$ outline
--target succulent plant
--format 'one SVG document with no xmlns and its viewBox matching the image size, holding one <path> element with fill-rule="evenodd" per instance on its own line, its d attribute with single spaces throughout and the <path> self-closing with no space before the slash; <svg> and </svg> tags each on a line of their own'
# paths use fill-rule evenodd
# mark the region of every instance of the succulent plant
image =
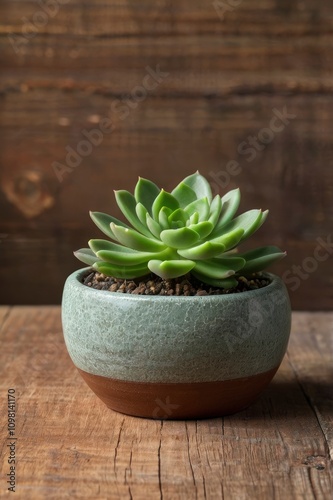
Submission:
<svg viewBox="0 0 333 500">
<path fill-rule="evenodd" d="M 209 182 L 198 172 L 187 177 L 176 186 L 171 193 L 159 188 L 155 183 L 140 177 L 135 188 L 134 195 L 125 190 L 114 191 L 118 206 L 132 227 L 109 215 L 98 212 L 90 212 L 90 216 L 99 229 L 110 238 L 113 242 L 102 239 L 93 239 L 89 241 L 89 248 L 81 249 L 74 253 L 78 259 L 103 274 L 117 278 L 132 279 L 142 277 L 152 272 L 164 279 L 176 278 L 190 273 L 203 282 L 217 287 L 231 288 L 237 285 L 237 276 L 246 276 L 262 271 L 272 263 L 284 257 L 286 253 L 273 246 L 262 247 L 243 253 L 238 252 L 238 245 L 258 230 L 267 218 L 268 211 L 253 209 L 235 217 L 240 201 L 240 192 L 238 188 L 228 192 L 221 198 L 218 194 L 213 198 Z"/>
</svg>

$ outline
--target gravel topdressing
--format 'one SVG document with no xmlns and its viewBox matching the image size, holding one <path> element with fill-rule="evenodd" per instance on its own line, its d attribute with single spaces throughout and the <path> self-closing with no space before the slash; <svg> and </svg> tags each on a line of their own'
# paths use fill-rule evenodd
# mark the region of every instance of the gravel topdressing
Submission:
<svg viewBox="0 0 333 500">
<path fill-rule="evenodd" d="M 106 290 L 119 293 L 126 293 L 136 295 L 186 296 L 200 296 L 239 293 L 264 287 L 268 285 L 270 281 L 259 273 L 250 278 L 248 277 L 238 277 L 238 286 L 227 290 L 222 288 L 218 288 L 202 283 L 192 276 L 188 275 L 173 279 L 164 280 L 158 276 L 152 275 L 134 280 L 123 279 L 110 277 L 92 270 L 83 277 L 82 283 L 89 287 L 100 290 Z"/>
</svg>

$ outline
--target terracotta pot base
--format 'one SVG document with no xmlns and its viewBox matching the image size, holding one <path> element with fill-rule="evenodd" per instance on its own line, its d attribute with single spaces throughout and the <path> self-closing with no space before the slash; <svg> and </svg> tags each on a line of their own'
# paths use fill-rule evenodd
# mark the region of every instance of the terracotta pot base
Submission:
<svg viewBox="0 0 333 500">
<path fill-rule="evenodd" d="M 91 389 L 109 408 L 118 412 L 134 416 L 159 419 L 193 419 L 218 417 L 238 412 L 246 408 L 254 401 L 273 378 L 278 368 L 277 367 L 269 371 L 249 377 L 223 381 L 195 383 L 152 383 L 124 381 L 91 374 L 79 369 L 80 374 Z"/>
</svg>

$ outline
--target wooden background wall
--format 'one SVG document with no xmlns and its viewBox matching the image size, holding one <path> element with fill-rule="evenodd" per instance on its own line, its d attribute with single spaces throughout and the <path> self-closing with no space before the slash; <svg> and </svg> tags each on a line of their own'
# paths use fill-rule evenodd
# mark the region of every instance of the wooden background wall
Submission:
<svg viewBox="0 0 333 500">
<path fill-rule="evenodd" d="M 86 245 L 87 239 L 100 235 L 88 217 L 88 209 L 110 212 L 119 216 L 114 203 L 113 188 L 133 189 L 138 175 L 150 178 L 169 190 L 182 178 L 198 169 L 213 181 L 214 176 L 223 179 L 228 162 L 235 160 L 242 171 L 220 186 L 220 192 L 239 186 L 243 194 L 242 209 L 270 207 L 270 217 L 252 244 L 277 244 L 288 251 L 288 258 L 275 267 L 275 271 L 284 275 L 295 309 L 331 309 L 333 304 L 333 251 L 329 244 L 333 239 L 333 84 L 332 73 L 333 51 L 333 3 L 326 0 L 228 0 L 217 2 L 198 0 L 39 0 L 0 0 L 0 152 L 1 168 L 0 201 L 0 303 L 59 303 L 65 276 L 82 265 L 71 255 L 73 250 Z M 66 166 L 66 146 L 76 149 L 85 138 L 82 131 L 100 127 L 103 118 L 112 119 L 113 132 L 103 134 L 101 142 L 59 181 L 53 168 L 55 160 Z M 284 110 L 292 117 L 282 131 L 271 136 L 261 129 L 269 127 L 274 114 Z M 145 97 L 138 87 L 149 81 L 146 68 L 157 69 L 167 75 Z M 262 139 L 272 139 L 253 154 L 244 154 L 248 138 L 259 134 Z M 329 246 L 318 251 L 318 237 Z M 132 93 L 136 96 L 125 105 L 125 98 Z"/>
</svg>

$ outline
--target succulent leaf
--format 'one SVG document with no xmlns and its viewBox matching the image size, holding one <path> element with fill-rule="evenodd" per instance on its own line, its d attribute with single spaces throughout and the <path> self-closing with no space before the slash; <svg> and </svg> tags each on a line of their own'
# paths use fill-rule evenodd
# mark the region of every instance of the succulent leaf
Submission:
<svg viewBox="0 0 333 500">
<path fill-rule="evenodd" d="M 152 206 L 152 216 L 157 222 L 159 219 L 159 214 L 162 208 L 165 207 L 170 208 L 172 212 L 173 211 L 179 208 L 179 203 L 173 195 L 167 192 L 162 189 L 159 194 L 156 198 Z"/>
<path fill-rule="evenodd" d="M 119 190 L 115 191 L 115 195 L 117 203 L 120 209 L 129 222 L 130 222 L 135 229 L 143 234 L 149 238 L 151 234 L 145 225 L 142 224 L 139 219 L 136 212 L 136 201 L 133 195 L 129 192 L 125 190 Z"/>
<path fill-rule="evenodd" d="M 163 243 L 157 240 L 148 238 L 134 230 L 126 228 L 111 223 L 111 228 L 117 239 L 120 243 L 132 249 L 140 251 L 159 252 L 165 249 L 166 247 Z"/>
<path fill-rule="evenodd" d="M 231 220 L 234 216 L 238 209 L 240 203 L 241 197 L 240 191 L 238 188 L 228 192 L 227 194 L 223 196 L 221 200 L 222 204 L 222 208 L 219 221 L 216 230 L 217 230 Z"/>
<path fill-rule="evenodd" d="M 210 212 L 209 216 L 208 221 L 212 223 L 214 227 L 215 227 L 220 217 L 221 212 L 222 208 L 222 201 L 220 196 L 216 195 L 212 201 L 211 205 L 210 206 Z"/>
<path fill-rule="evenodd" d="M 97 255 L 98 259 L 120 266 L 125 265 L 138 265 L 149 261 L 152 257 L 156 255 L 155 253 L 145 252 L 141 252 L 104 240 L 99 240 L 95 239 L 89 241 L 89 245 L 92 251 Z"/>
<path fill-rule="evenodd" d="M 182 181 L 171 193 L 177 200 L 181 208 L 185 207 L 197 199 L 196 193 L 186 184 Z"/>
<path fill-rule="evenodd" d="M 210 278 L 219 279 L 224 279 L 229 277 L 235 275 L 236 271 L 240 270 L 245 264 L 245 259 L 236 257 L 231 257 L 228 259 L 208 259 L 205 261 L 199 261 L 196 263 L 195 270 L 201 274 L 206 276 Z"/>
<path fill-rule="evenodd" d="M 189 260 L 168 260 L 164 261 L 158 260 L 150 260 L 148 264 L 149 269 L 154 273 L 158 275 L 164 279 L 170 279 L 179 277 L 184 275 L 191 271 L 194 267 L 196 263 Z"/>
<path fill-rule="evenodd" d="M 195 224 L 199 223 L 199 214 L 198 212 L 194 212 L 190 217 L 188 225 Z"/>
<path fill-rule="evenodd" d="M 132 250 L 115 243 L 102 239 L 92 239 L 88 241 L 88 244 L 91 250 L 89 250 L 95 253 L 95 255 L 98 251 L 105 250 L 116 250 L 117 248 L 122 249 L 129 252 L 134 251 Z"/>
<path fill-rule="evenodd" d="M 164 229 L 168 229 L 170 228 L 169 221 L 169 217 L 172 213 L 172 210 L 169 208 L 165 206 L 163 206 L 160 211 L 158 215 L 158 221 L 160 226 L 162 230 Z"/>
<path fill-rule="evenodd" d="M 247 274 L 251 273 L 256 273 L 262 271 L 267 267 L 272 264 L 280 260 L 286 256 L 286 252 L 281 252 L 281 250 L 274 246 L 268 246 L 262 247 L 256 249 L 239 255 L 241 257 L 245 259 L 246 263 L 242 271 Z"/>
<path fill-rule="evenodd" d="M 99 229 L 114 242 L 100 239 L 89 240 L 89 248 L 80 249 L 74 253 L 78 259 L 102 273 L 119 278 L 132 279 L 142 277 L 152 272 L 164 279 L 179 277 L 190 272 L 201 281 L 210 285 L 227 289 L 237 286 L 237 277 L 262 271 L 275 262 L 285 256 L 284 252 L 272 246 L 258 248 L 244 253 L 238 253 L 238 245 L 257 231 L 267 218 L 268 211 L 250 210 L 236 217 L 235 215 L 240 203 L 240 189 L 231 190 L 222 197 L 217 195 L 213 198 L 208 181 L 198 172 L 187 177 L 176 186 L 171 193 L 159 188 L 155 183 L 143 178 L 139 178 L 133 194 L 124 190 L 115 191 L 116 200 L 121 211 L 132 226 L 101 212 L 90 212 L 91 217 Z"/>
<path fill-rule="evenodd" d="M 123 222 L 111 216 L 104 213 L 98 212 L 89 212 L 91 218 L 96 225 L 103 233 L 109 237 L 114 240 L 116 240 L 116 238 L 114 234 L 111 229 L 110 224 L 114 223 L 121 226 L 129 228 L 129 226 Z"/>
<path fill-rule="evenodd" d="M 260 211 L 259 209 L 259 214 L 256 219 L 255 216 L 255 211 L 253 211 L 253 222 L 251 222 L 251 218 L 249 215 L 248 223 L 245 222 L 241 224 L 244 229 L 244 234 L 242 238 L 242 240 L 244 240 L 248 238 L 255 232 L 260 228 L 266 219 L 268 214 L 268 210 L 264 212 Z"/>
<path fill-rule="evenodd" d="M 183 222 L 178 220 L 179 221 L 171 221 L 169 224 L 169 228 L 172 229 L 178 229 L 184 227 L 184 226 Z"/>
<path fill-rule="evenodd" d="M 231 277 L 224 279 L 216 279 L 207 277 L 207 276 L 197 272 L 196 270 L 192 270 L 192 273 L 198 280 L 215 287 L 221 288 L 228 289 L 236 287 L 238 283 L 236 279 L 237 278 Z"/>
<path fill-rule="evenodd" d="M 225 249 L 224 245 L 208 241 L 206 242 L 188 249 L 178 250 L 178 254 L 183 257 L 188 259 L 197 260 L 204 260 L 219 256 L 223 253 Z"/>
<path fill-rule="evenodd" d="M 139 202 L 137 204 L 135 208 L 137 216 L 139 220 L 142 224 L 146 224 L 146 217 L 148 213 L 147 209 L 146 208 L 143 204 Z"/>
<path fill-rule="evenodd" d="M 244 258 L 239 255 L 222 255 L 222 256 L 215 258 L 214 258 L 210 261 L 219 265 L 232 268 L 233 270 L 237 272 L 241 270 L 243 270 L 243 268 L 246 262 Z"/>
<path fill-rule="evenodd" d="M 149 230 L 155 238 L 159 239 L 162 229 L 159 223 L 157 222 L 147 213 L 146 218 L 146 223 Z"/>
<path fill-rule="evenodd" d="M 183 182 L 195 192 L 197 199 L 205 198 L 206 197 L 210 203 L 212 200 L 212 193 L 211 188 L 208 182 L 202 175 L 197 172 L 197 173 L 191 175 L 185 178 Z"/>
<path fill-rule="evenodd" d="M 165 230 L 161 232 L 160 237 L 163 242 L 169 247 L 179 249 L 188 248 L 194 245 L 199 241 L 200 237 L 198 233 L 189 228 L 185 227 L 184 228 Z"/>
<path fill-rule="evenodd" d="M 133 279 L 141 277 L 149 274 L 148 266 L 144 264 L 136 266 L 117 266 L 107 262 L 98 262 L 94 264 L 93 268 L 99 272 L 109 276 L 112 276 L 125 279 Z"/>
<path fill-rule="evenodd" d="M 91 249 L 86 248 L 82 248 L 74 252 L 75 257 L 76 257 L 82 262 L 88 265 L 93 266 L 96 262 L 100 260 Z"/>
<path fill-rule="evenodd" d="M 168 221 L 170 225 L 172 222 L 176 222 L 178 221 L 182 222 L 182 224 L 184 227 L 189 219 L 189 216 L 187 212 L 181 208 L 179 208 L 174 211 L 171 214 L 168 218 Z"/>
<path fill-rule="evenodd" d="M 207 197 L 205 197 L 195 201 L 188 205 L 184 208 L 185 212 L 190 216 L 195 213 L 197 212 L 199 215 L 199 220 L 200 222 L 205 221 L 207 221 L 209 214 L 210 210 L 210 206 Z"/>
<path fill-rule="evenodd" d="M 101 250 L 96 253 L 99 259 L 111 264 L 119 266 L 137 266 L 144 263 L 148 263 L 152 255 L 151 253 L 137 252 L 136 254 L 127 252 L 119 252 L 113 251 L 115 252 L 105 250 Z"/>
<path fill-rule="evenodd" d="M 160 192 L 160 188 L 155 184 L 149 180 L 140 177 L 135 187 L 134 196 L 137 203 L 140 203 L 146 208 L 150 215 L 152 215 L 152 207 L 153 203 Z"/>
<path fill-rule="evenodd" d="M 210 238 L 210 241 L 213 243 L 221 244 L 225 247 L 225 251 L 228 251 L 236 246 L 241 240 L 244 234 L 244 229 L 238 228 L 219 236 L 221 237 L 214 238 Z"/>
<path fill-rule="evenodd" d="M 240 215 L 218 229 L 218 231 L 216 227 L 211 235 L 212 238 L 216 238 L 226 233 L 234 230 L 241 227 L 244 231 L 243 238 L 244 239 L 254 232 L 260 227 L 262 218 L 262 211 L 255 209 L 244 213 Z"/>
<path fill-rule="evenodd" d="M 204 221 L 196 224 L 189 225 L 188 228 L 192 230 L 193 230 L 199 234 L 200 239 L 203 239 L 207 237 L 212 231 L 214 227 L 212 223 L 208 221 Z"/>
</svg>

